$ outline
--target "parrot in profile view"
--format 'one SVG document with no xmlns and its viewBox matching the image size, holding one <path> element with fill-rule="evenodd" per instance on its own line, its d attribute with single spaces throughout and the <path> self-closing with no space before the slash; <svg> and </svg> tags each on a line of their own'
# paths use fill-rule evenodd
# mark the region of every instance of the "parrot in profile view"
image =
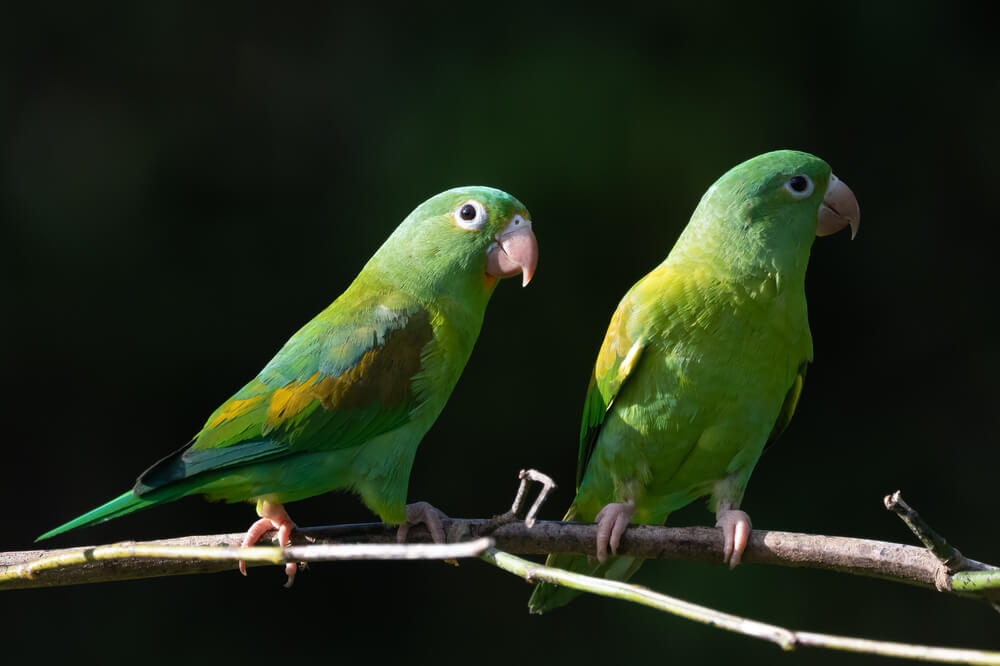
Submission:
<svg viewBox="0 0 1000 666">
<path fill-rule="evenodd" d="M 642 559 L 614 555 L 630 522 L 663 525 L 670 513 L 707 494 L 724 537 L 724 560 L 732 568 L 739 563 L 751 529 L 749 516 L 739 508 L 749 478 L 765 447 L 786 429 L 796 408 L 813 350 L 807 315 L 804 280 L 813 239 L 850 226 L 854 238 L 861 217 L 855 196 L 822 159 L 803 152 L 782 150 L 759 155 L 731 169 L 708 189 L 667 258 L 628 291 L 613 314 L 594 367 L 585 398 L 580 436 L 576 496 L 564 520 L 597 522 L 596 558 L 569 554 L 549 555 L 547 565 L 599 577 L 625 581 L 641 566 Z M 568 603 L 580 592 L 541 582 L 530 597 L 529 610 L 539 614 Z"/>
<path fill-rule="evenodd" d="M 282 504 L 338 489 L 353 491 L 386 523 L 399 524 L 402 538 L 409 525 L 425 521 L 437 540 L 443 540 L 439 513 L 427 504 L 406 505 L 408 481 L 418 444 L 441 412 L 469 358 L 481 328 L 486 307 L 499 279 L 522 274 L 525 287 L 535 272 L 538 250 L 530 216 L 524 205 L 506 192 L 486 187 L 462 187 L 439 193 L 416 208 L 393 232 L 340 297 L 292 336 L 258 375 L 215 410 L 189 444 L 155 463 L 138 477 L 133 489 L 97 508 L 40 536 L 39 540 L 193 494 L 201 494 L 212 500 L 255 502 L 260 519 L 251 526 L 242 545 L 254 545 L 264 533 L 276 528 L 281 546 L 288 546 L 294 524 Z M 290 586 L 298 566 L 292 562 L 285 567 Z"/>
</svg>

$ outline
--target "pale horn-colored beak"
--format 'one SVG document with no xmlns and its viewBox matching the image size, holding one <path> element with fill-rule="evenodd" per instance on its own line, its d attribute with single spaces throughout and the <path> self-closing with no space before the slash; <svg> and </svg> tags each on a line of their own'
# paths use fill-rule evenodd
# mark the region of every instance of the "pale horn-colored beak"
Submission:
<svg viewBox="0 0 1000 666">
<path fill-rule="evenodd" d="M 536 239 L 531 228 L 531 221 L 519 215 L 515 215 L 503 231 L 496 236 L 496 241 L 488 248 L 486 270 L 489 275 L 499 278 L 505 278 L 523 274 L 522 286 L 527 286 L 534 274 L 538 258 L 538 248 Z"/>
<path fill-rule="evenodd" d="M 848 186 L 831 173 L 828 187 L 819 209 L 816 236 L 825 236 L 835 233 L 847 226 L 851 227 L 851 239 L 855 239 L 860 223 L 860 211 L 858 202 L 853 193 Z"/>
</svg>

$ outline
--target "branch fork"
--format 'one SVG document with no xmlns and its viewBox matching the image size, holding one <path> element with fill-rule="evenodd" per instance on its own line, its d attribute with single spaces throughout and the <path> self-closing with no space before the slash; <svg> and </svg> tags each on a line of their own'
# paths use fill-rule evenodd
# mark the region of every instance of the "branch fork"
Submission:
<svg viewBox="0 0 1000 666">
<path fill-rule="evenodd" d="M 934 578 L 935 586 L 939 592 L 952 592 L 956 590 L 955 580 L 959 581 L 963 592 L 978 592 L 1000 613 L 1000 569 L 967 558 L 936 531 L 911 507 L 902 499 L 901 490 L 884 497 L 885 508 L 897 514 L 926 548 L 940 563 Z M 972 574 L 956 578 L 958 574 L 967 572 Z"/>
</svg>

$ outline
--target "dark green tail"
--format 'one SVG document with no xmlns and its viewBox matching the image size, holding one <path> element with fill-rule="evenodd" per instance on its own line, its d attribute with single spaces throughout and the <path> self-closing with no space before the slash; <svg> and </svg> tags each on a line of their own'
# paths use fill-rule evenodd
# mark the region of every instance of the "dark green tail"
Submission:
<svg viewBox="0 0 1000 666">
<path fill-rule="evenodd" d="M 546 559 L 546 566 L 559 568 L 586 575 L 614 580 L 627 581 L 638 569 L 642 565 L 643 559 L 631 557 L 610 557 L 602 564 L 594 557 L 571 554 L 553 554 Z M 528 603 L 530 612 L 540 614 L 553 610 L 567 604 L 579 595 L 582 591 L 549 583 L 538 583 Z"/>
<path fill-rule="evenodd" d="M 594 557 L 571 554 L 550 554 L 546 560 L 546 566 L 567 570 L 576 573 L 613 580 L 626 581 L 638 570 L 642 563 L 642 559 L 631 557 L 609 557 L 603 564 Z M 549 583 L 538 583 L 529 601 L 529 609 L 531 613 L 541 614 L 568 604 L 579 595 L 581 591 Z M 574 521 L 580 518 L 574 503 L 569 509 L 563 519 L 565 521 Z"/>
<path fill-rule="evenodd" d="M 110 520 L 153 505 L 176 499 L 186 494 L 187 487 L 180 483 L 181 488 L 164 488 L 161 492 L 157 492 L 141 497 L 136 496 L 131 490 L 112 500 L 70 521 L 43 534 L 35 540 L 37 542 L 77 528 L 90 526 Z"/>
</svg>

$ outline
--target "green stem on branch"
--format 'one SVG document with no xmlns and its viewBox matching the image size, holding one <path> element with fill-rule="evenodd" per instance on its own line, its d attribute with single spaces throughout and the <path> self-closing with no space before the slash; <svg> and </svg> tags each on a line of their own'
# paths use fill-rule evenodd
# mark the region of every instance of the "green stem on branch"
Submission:
<svg viewBox="0 0 1000 666">
<path fill-rule="evenodd" d="M 964 592 L 978 592 L 988 590 L 1000 590 L 1000 570 L 992 570 L 988 571 L 965 571 L 957 573 L 951 576 L 951 581 L 952 587 L 955 591 Z"/>
<path fill-rule="evenodd" d="M 522 577 L 529 582 L 548 582 L 599 595 L 629 601 L 729 631 L 773 642 L 785 650 L 792 650 L 799 646 L 819 647 L 844 651 L 943 663 L 987 665 L 1000 665 L 1000 652 L 918 645 L 795 631 L 726 613 L 680 600 L 637 585 L 592 577 L 542 565 L 489 547 L 480 558 L 506 571 Z"/>
</svg>

